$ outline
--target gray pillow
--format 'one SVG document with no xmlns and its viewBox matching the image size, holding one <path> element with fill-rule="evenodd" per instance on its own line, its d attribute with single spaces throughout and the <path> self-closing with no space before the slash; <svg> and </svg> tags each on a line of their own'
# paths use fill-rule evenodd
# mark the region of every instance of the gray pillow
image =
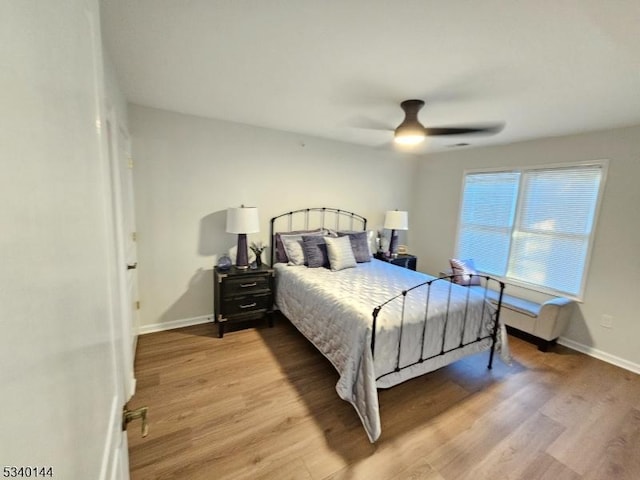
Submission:
<svg viewBox="0 0 640 480">
<path fill-rule="evenodd" d="M 338 232 L 339 237 L 348 236 L 350 241 L 353 252 L 356 262 L 361 263 L 366 262 L 370 262 L 372 254 L 370 250 L 368 234 L 365 230 L 360 232 Z"/>
<path fill-rule="evenodd" d="M 316 236 L 305 236 L 301 238 L 303 243 L 302 245 L 306 261 L 306 265 L 310 268 L 316 268 L 321 267 L 330 268 L 327 247 L 324 237 Z"/>
<path fill-rule="evenodd" d="M 311 230 L 302 230 L 286 232 L 279 232 L 275 233 L 276 262 L 287 263 L 289 260 L 283 245 L 282 236 L 293 235 L 319 234 L 323 234 L 325 230 L 321 228 Z"/>
<path fill-rule="evenodd" d="M 288 259 L 288 265 L 305 265 L 306 263 L 305 255 L 303 249 L 303 239 L 307 236 L 314 236 L 322 238 L 322 234 L 316 234 L 290 235 L 281 235 L 281 240 Z"/>
</svg>

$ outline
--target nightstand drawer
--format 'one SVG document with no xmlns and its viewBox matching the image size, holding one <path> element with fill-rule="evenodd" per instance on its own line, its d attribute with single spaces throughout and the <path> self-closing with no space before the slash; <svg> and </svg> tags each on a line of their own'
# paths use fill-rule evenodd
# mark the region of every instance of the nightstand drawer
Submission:
<svg viewBox="0 0 640 480">
<path fill-rule="evenodd" d="M 236 277 L 226 278 L 222 286 L 222 294 L 224 298 L 231 296 L 242 295 L 246 295 L 270 290 L 270 277 L 265 275 L 244 275 L 241 277 Z"/>
<path fill-rule="evenodd" d="M 272 298 L 271 291 L 257 294 L 240 296 L 235 296 L 231 298 L 224 298 L 221 303 L 221 315 L 224 317 L 231 315 L 253 312 L 260 310 L 265 311 L 271 309 Z"/>
</svg>

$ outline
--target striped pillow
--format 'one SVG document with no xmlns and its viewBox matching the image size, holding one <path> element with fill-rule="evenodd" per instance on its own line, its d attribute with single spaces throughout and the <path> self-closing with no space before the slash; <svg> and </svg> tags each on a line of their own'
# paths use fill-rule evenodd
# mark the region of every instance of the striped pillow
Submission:
<svg viewBox="0 0 640 480">
<path fill-rule="evenodd" d="M 325 241 L 327 245 L 327 249 L 329 260 L 331 271 L 337 271 L 348 268 L 356 267 L 357 263 L 354 256 L 350 240 L 348 236 L 335 238 L 329 237 L 325 237 Z"/>
<path fill-rule="evenodd" d="M 465 286 L 472 285 L 480 285 L 481 283 L 476 270 L 472 259 L 463 260 L 455 259 L 450 259 L 450 263 L 454 276 L 455 274 L 454 283 Z"/>
</svg>

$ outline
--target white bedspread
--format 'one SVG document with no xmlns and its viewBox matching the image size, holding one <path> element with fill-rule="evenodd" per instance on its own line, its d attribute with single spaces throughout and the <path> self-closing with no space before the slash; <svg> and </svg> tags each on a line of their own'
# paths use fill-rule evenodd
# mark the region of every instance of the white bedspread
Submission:
<svg viewBox="0 0 640 480">
<path fill-rule="evenodd" d="M 493 306 L 472 290 L 443 281 L 434 282 L 427 297 L 427 286 L 409 292 L 406 298 L 404 321 L 400 329 L 403 305 L 403 296 L 381 308 L 378 318 L 376 332 L 375 356 L 371 351 L 372 319 L 373 309 L 403 291 L 433 278 L 386 262 L 373 260 L 353 268 L 335 272 L 322 268 L 313 268 L 276 264 L 276 305 L 290 320 L 332 363 L 340 375 L 336 388 L 338 396 L 353 405 L 361 419 L 370 441 L 374 442 L 381 434 L 377 389 L 390 387 L 408 379 L 437 369 L 467 355 L 489 348 L 491 343 L 489 339 L 457 349 L 397 372 L 399 335 L 403 335 L 399 366 L 403 367 L 457 347 L 489 334 L 493 324 Z M 442 346 L 443 330 L 446 323 L 447 343 Z M 427 310 L 429 319 L 424 330 L 424 317 Z"/>
</svg>

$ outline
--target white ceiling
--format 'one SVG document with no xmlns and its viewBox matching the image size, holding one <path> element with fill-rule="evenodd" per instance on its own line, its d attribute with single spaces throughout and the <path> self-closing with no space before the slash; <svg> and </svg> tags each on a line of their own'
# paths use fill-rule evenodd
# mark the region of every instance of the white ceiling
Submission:
<svg viewBox="0 0 640 480">
<path fill-rule="evenodd" d="M 124 93 L 130 102 L 162 109 L 390 149 L 393 129 L 404 119 L 399 102 L 413 97 L 427 101 L 419 117 L 427 127 L 505 121 L 505 129 L 494 137 L 464 136 L 434 138 L 415 152 L 439 151 L 462 141 L 476 146 L 640 124 L 640 0 L 270 0 L 103 0 L 102 5 L 104 36 Z"/>
</svg>

